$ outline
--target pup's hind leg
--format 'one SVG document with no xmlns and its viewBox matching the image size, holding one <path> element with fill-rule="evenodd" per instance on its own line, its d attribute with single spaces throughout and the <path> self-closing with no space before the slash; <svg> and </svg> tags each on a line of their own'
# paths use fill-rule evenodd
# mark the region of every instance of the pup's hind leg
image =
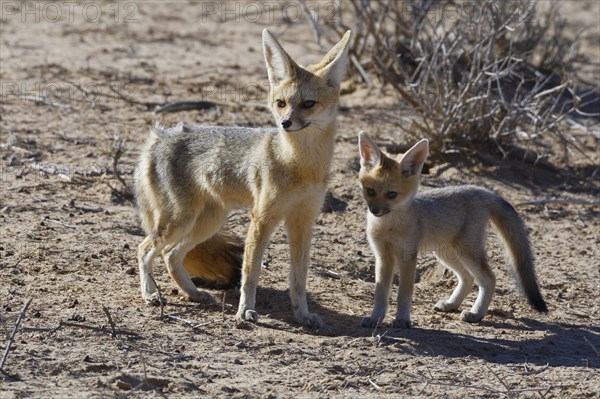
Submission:
<svg viewBox="0 0 600 399">
<path fill-rule="evenodd" d="M 190 251 L 199 244 L 207 240 L 216 233 L 223 223 L 226 217 L 226 211 L 219 209 L 210 208 L 210 209 L 200 214 L 196 219 L 195 225 L 192 228 L 184 237 L 179 236 L 173 236 L 170 241 L 174 239 L 179 239 L 179 241 L 169 247 L 164 251 L 163 256 L 167 269 L 171 277 L 190 299 L 195 302 L 203 302 L 214 299 L 209 294 L 198 290 L 185 269 L 183 265 L 183 260 L 189 251 Z"/>
<path fill-rule="evenodd" d="M 458 284 L 448 299 L 438 301 L 434 307 L 437 310 L 446 312 L 458 309 L 472 288 L 474 280 L 473 276 L 464 267 L 459 257 L 456 247 L 450 245 L 436 251 L 436 254 L 441 263 L 448 268 L 453 271 L 457 278 Z"/>
<path fill-rule="evenodd" d="M 464 310 L 461 314 L 461 319 L 465 321 L 475 323 L 482 320 L 492 300 L 495 287 L 496 279 L 488 263 L 486 253 L 482 248 L 461 254 L 460 259 L 467 270 L 473 275 L 475 282 L 478 286 L 478 296 L 470 311 Z"/>
<path fill-rule="evenodd" d="M 152 274 L 152 266 L 157 253 L 162 249 L 162 245 L 159 240 L 157 240 L 154 234 L 149 234 L 138 247 L 138 261 L 140 276 L 140 280 L 142 296 L 147 304 L 156 305 L 160 305 L 160 298 L 157 287 Z"/>
</svg>

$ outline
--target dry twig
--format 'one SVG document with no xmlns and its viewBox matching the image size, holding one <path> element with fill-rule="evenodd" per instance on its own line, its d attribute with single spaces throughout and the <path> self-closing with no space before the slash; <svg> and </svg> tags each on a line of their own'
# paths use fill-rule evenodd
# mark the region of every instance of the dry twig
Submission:
<svg viewBox="0 0 600 399">
<path fill-rule="evenodd" d="M 76 229 L 76 226 L 70 224 L 57 220 L 52 219 L 47 216 L 46 216 L 42 219 L 45 221 L 46 221 L 64 226 L 65 227 L 73 229 Z"/>
<path fill-rule="evenodd" d="M 3 368 L 10 352 L 11 347 L 13 343 L 19 326 L 29 306 L 32 301 L 32 298 L 29 298 L 24 305 L 20 313 L 14 326 L 8 341 L 1 361 L 0 362 L 0 372 L 4 372 Z"/>
<path fill-rule="evenodd" d="M 116 331 L 115 324 L 108 309 L 107 310 L 106 306 L 102 305 L 102 308 L 104 312 L 107 317 L 109 324 L 111 328 L 111 334 L 113 337 L 117 334 L 115 333 Z"/>
<path fill-rule="evenodd" d="M 588 344 L 592 349 L 597 356 L 600 356 L 600 353 L 596 347 L 584 336 L 583 338 Z"/>
<path fill-rule="evenodd" d="M 506 395 L 508 392 L 487 387 L 487 386 L 471 384 L 463 384 L 439 381 L 428 377 L 403 371 L 404 374 L 419 381 L 425 382 L 430 385 L 444 386 L 448 387 L 470 389 L 483 391 L 498 395 Z M 548 392 L 553 389 L 569 387 L 573 385 L 565 384 L 559 384 L 543 387 L 534 388 L 512 389 L 510 392 L 514 394 L 530 392 L 535 392 L 540 393 L 543 391 Z"/>
<path fill-rule="evenodd" d="M 136 337 L 140 335 L 137 333 L 124 330 L 119 330 L 109 331 L 103 327 L 98 327 L 90 325 L 75 323 L 61 320 L 57 326 L 52 328 L 27 328 L 23 330 L 40 331 L 47 331 L 49 335 L 53 334 L 64 327 L 71 327 L 91 330 L 96 332 L 109 333 L 114 336 L 117 335 L 126 335 Z"/>
<path fill-rule="evenodd" d="M 368 378 L 368 381 L 372 386 L 378 390 L 382 389 L 381 388 L 381 387 L 376 384 L 373 380 L 370 379 L 372 378 Z"/>
<path fill-rule="evenodd" d="M 162 291 L 154 278 L 154 277 L 151 273 L 149 276 L 152 281 L 157 288 L 157 290 L 159 297 L 159 301 L 160 313 L 159 318 L 161 321 L 165 317 L 164 312 L 164 307 L 165 301 L 163 296 Z"/>
<path fill-rule="evenodd" d="M 133 191 L 121 175 L 119 171 L 119 163 L 122 157 L 127 152 L 126 141 L 122 139 L 119 132 L 116 132 L 112 138 L 112 144 L 109 152 L 112 159 L 112 168 L 114 177 L 118 180 L 121 185 L 120 190 L 107 183 L 107 184 L 114 194 L 115 194 L 119 197 L 129 201 L 133 201 L 134 197 Z"/>
<path fill-rule="evenodd" d="M 181 322 L 189 326 L 193 329 L 196 329 L 213 323 L 213 321 L 206 322 L 202 323 L 197 323 L 193 321 L 176 316 L 170 315 L 165 315 L 165 319 L 170 319 Z"/>
</svg>

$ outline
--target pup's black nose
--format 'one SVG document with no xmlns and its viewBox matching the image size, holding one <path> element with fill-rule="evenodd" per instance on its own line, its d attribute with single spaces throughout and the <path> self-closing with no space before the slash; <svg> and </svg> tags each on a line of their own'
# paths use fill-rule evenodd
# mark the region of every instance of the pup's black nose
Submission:
<svg viewBox="0 0 600 399">
<path fill-rule="evenodd" d="M 378 216 L 379 212 L 380 214 L 380 209 L 375 207 L 371 207 L 370 210 L 373 215 Z"/>
<path fill-rule="evenodd" d="M 292 121 L 290 120 L 285 120 L 281 122 L 282 127 L 285 129 L 286 129 L 292 126 Z"/>
</svg>

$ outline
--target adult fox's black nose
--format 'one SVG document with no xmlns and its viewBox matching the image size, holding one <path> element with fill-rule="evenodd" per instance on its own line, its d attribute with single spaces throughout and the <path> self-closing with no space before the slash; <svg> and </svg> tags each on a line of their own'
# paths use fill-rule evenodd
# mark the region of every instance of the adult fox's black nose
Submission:
<svg viewBox="0 0 600 399">
<path fill-rule="evenodd" d="M 285 120 L 281 122 L 282 127 L 285 129 L 286 129 L 292 126 L 292 121 L 290 120 Z"/>
</svg>

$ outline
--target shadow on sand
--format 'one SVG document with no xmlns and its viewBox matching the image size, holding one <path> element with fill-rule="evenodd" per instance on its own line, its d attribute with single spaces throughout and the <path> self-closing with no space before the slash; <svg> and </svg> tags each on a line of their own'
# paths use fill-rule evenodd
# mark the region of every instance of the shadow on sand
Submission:
<svg viewBox="0 0 600 399">
<path fill-rule="evenodd" d="M 374 330 L 360 327 L 361 316 L 341 313 L 332 308 L 332 304 L 320 304 L 309 297 L 309 309 L 319 314 L 326 325 L 321 331 L 303 329 L 307 334 L 332 337 L 367 337 L 379 335 L 379 345 L 385 346 L 400 343 L 404 353 L 421 356 L 440 356 L 455 358 L 470 356 L 496 364 L 526 363 L 544 366 L 587 367 L 600 368 L 600 359 L 594 350 L 600 348 L 600 327 L 596 325 L 573 325 L 548 322 L 526 318 L 517 318 L 518 324 L 484 320 L 476 326 L 465 323 L 464 332 L 459 332 L 444 330 L 444 323 L 437 329 L 417 327 L 408 330 L 393 328 L 388 323 Z M 257 294 L 257 310 L 261 316 L 268 314 L 270 318 L 288 324 L 293 328 L 297 328 L 291 309 L 288 292 L 259 286 Z M 239 295 L 230 290 L 227 294 L 226 302 L 237 309 Z M 282 329 L 263 319 L 257 323 L 262 328 Z M 489 329 L 485 335 L 495 335 L 495 338 L 480 337 L 482 329 Z M 533 338 L 526 338 L 530 331 Z M 549 317 L 540 315 L 541 320 Z M 366 315 L 370 309 L 364 309 Z"/>
</svg>

